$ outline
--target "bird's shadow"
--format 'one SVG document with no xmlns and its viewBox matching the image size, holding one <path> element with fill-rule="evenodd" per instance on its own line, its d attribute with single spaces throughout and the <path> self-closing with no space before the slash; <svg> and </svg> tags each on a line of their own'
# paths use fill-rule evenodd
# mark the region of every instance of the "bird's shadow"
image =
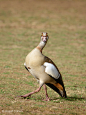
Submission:
<svg viewBox="0 0 86 115">
<path fill-rule="evenodd" d="M 73 96 L 73 97 L 61 98 L 63 97 L 51 99 L 52 100 L 58 100 L 58 99 L 70 101 L 79 101 L 77 100 L 81 101 L 85 100 L 86 102 L 86 97 L 79 97 Z"/>
<path fill-rule="evenodd" d="M 64 98 L 60 97 L 56 98 L 56 97 L 50 99 L 50 101 L 53 101 L 58 102 L 62 100 L 71 101 L 86 101 L 86 97 L 80 97 L 76 96 L 72 96 L 70 97 Z M 36 99 L 33 95 L 32 97 L 27 97 L 23 99 L 29 99 L 41 101 L 44 100 L 42 97 Z"/>
</svg>

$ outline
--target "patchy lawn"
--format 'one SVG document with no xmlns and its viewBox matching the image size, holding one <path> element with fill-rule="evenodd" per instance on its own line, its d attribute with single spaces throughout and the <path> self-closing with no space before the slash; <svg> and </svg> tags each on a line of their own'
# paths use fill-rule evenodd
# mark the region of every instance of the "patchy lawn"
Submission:
<svg viewBox="0 0 86 115">
<path fill-rule="evenodd" d="M 23 0 L 0 0 L 0 69 L 0 81 L 1 79 L 0 86 L 0 111 L 1 115 L 23 115 L 21 114 L 28 115 L 30 114 L 35 115 L 42 115 L 40 114 L 49 115 L 86 115 L 86 0 L 74 0 L 76 1 L 68 0 L 64 1 L 64 0 Z M 62 74 L 66 89 L 68 97 L 67 99 L 63 99 L 56 93 L 52 89 L 48 88 L 48 93 L 51 99 L 48 103 L 44 101 L 45 95 L 43 87 L 39 93 L 32 95 L 30 99 L 19 98 L 16 96 L 22 95 L 35 90 L 39 86 L 37 82 L 25 69 L 23 65 L 26 56 L 32 49 L 38 45 L 40 38 L 42 32 L 48 32 L 49 36 L 49 40 L 46 46 L 43 51 L 44 54 L 49 57 L 55 62 L 59 69 Z"/>
</svg>

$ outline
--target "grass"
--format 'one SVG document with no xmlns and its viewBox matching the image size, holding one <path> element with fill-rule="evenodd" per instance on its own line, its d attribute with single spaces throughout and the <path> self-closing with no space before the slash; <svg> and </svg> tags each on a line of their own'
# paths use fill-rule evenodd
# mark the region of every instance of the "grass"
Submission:
<svg viewBox="0 0 86 115">
<path fill-rule="evenodd" d="M 62 115 L 86 115 L 86 25 L 86 0 L 77 0 L 73 2 L 72 0 L 60 1 L 62 0 L 55 0 L 54 2 L 51 0 L 36 0 L 24 0 L 26 1 L 20 0 L 0 0 L 0 78 L 1 82 L 0 83 L 0 114 L 3 115 L 9 115 L 7 114 L 13 115 L 17 114 L 18 115 L 38 115 L 42 114 L 47 115 L 57 115 L 55 114 Z M 45 93 L 43 87 L 39 93 L 33 95 L 29 98 L 23 99 L 16 96 L 22 95 L 35 90 L 39 86 L 35 79 L 25 70 L 23 64 L 26 56 L 33 48 L 37 46 L 40 40 L 40 36 L 43 31 L 48 32 L 50 38 L 46 46 L 43 51 L 44 54 L 49 57 L 55 62 L 59 69 L 62 74 L 65 85 L 68 97 L 67 99 L 63 99 L 56 93 L 52 89 L 48 88 L 48 93 L 51 99 L 49 102 L 42 101 L 45 97 Z"/>
</svg>

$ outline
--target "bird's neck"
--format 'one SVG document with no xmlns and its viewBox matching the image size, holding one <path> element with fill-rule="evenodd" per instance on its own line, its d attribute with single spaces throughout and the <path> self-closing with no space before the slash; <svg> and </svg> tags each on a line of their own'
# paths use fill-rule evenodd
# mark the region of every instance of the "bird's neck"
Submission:
<svg viewBox="0 0 86 115">
<path fill-rule="evenodd" d="M 39 50 L 40 50 L 41 54 L 43 49 L 45 46 L 47 44 L 42 41 L 40 41 L 40 42 L 36 48 Z"/>
</svg>

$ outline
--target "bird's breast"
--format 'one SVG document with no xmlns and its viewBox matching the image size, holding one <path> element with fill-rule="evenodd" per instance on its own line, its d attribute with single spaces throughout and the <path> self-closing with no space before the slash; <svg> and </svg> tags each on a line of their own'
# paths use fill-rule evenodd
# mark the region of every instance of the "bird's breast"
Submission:
<svg viewBox="0 0 86 115">
<path fill-rule="evenodd" d="M 27 55 L 26 58 L 25 62 L 26 62 L 27 67 L 33 68 L 36 67 L 36 68 L 42 65 L 43 65 L 44 61 L 44 57 L 39 50 L 35 49 Z"/>
</svg>

